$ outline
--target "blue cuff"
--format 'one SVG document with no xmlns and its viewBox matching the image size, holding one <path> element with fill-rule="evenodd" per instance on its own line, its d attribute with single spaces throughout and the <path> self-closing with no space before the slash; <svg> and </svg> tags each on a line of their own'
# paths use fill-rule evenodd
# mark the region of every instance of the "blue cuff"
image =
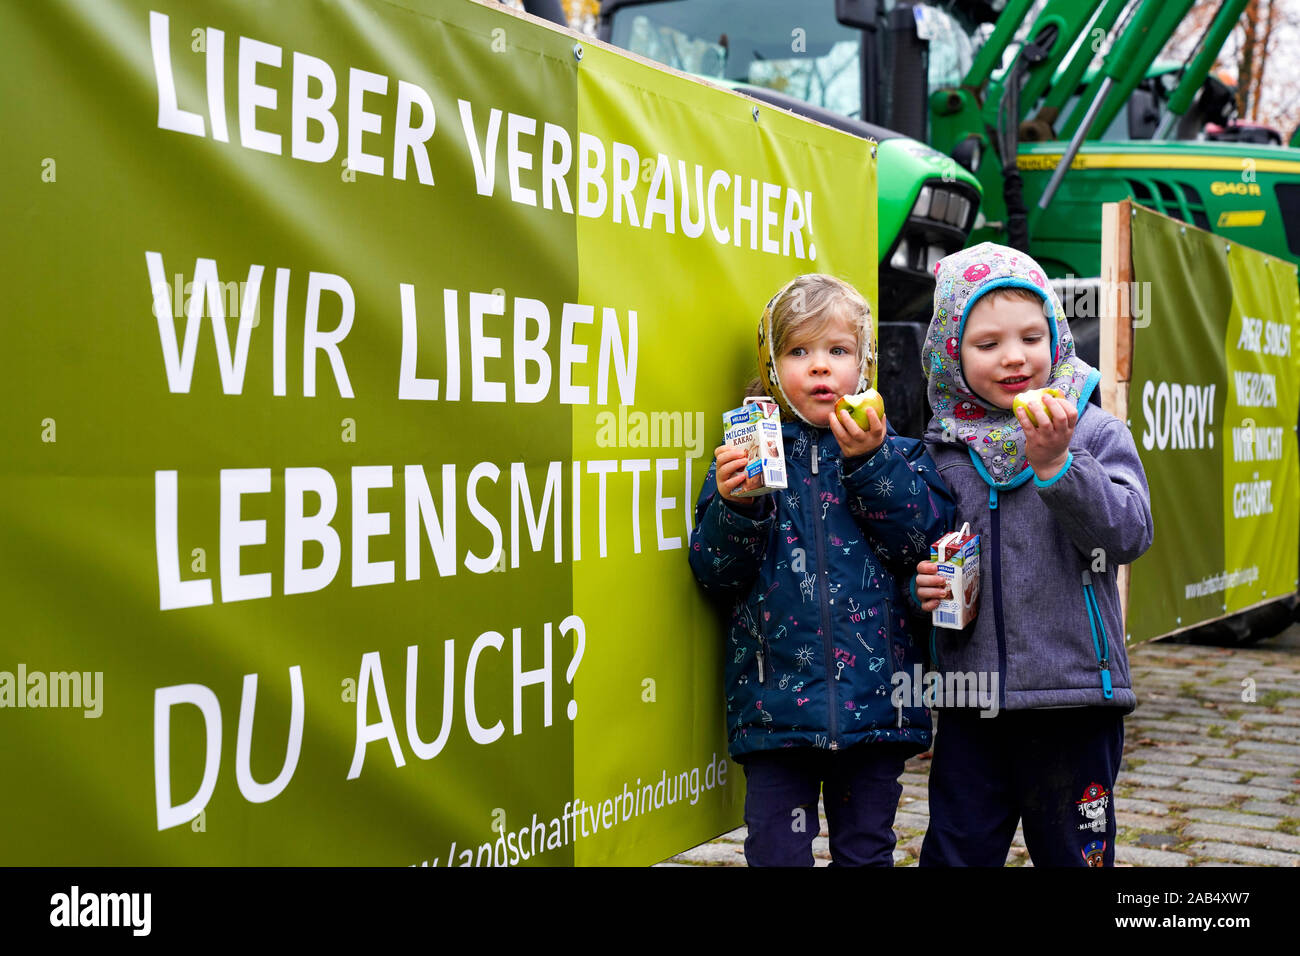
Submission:
<svg viewBox="0 0 1300 956">
<path fill-rule="evenodd" d="M 1057 474 L 1047 481 L 1041 481 L 1035 473 L 1033 480 L 1034 485 L 1039 488 L 1048 488 L 1064 476 L 1072 464 L 1073 458 L 1072 452 L 1067 452 L 1067 461 Z"/>
<path fill-rule="evenodd" d="M 911 599 L 917 608 L 923 608 L 916 590 L 917 575 L 913 574 L 909 582 L 909 590 Z"/>
<path fill-rule="evenodd" d="M 770 495 L 764 495 L 753 499 L 755 507 L 746 510 L 717 494 L 717 499 L 722 503 L 722 511 L 718 519 L 724 526 L 746 532 L 758 529 L 769 523 L 774 509 L 771 506 Z"/>
</svg>

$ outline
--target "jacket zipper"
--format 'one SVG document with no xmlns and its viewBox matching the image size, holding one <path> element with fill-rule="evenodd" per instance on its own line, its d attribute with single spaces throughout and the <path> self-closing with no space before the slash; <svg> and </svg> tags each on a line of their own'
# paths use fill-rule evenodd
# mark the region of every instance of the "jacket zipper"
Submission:
<svg viewBox="0 0 1300 956">
<path fill-rule="evenodd" d="M 758 607 L 757 611 L 759 630 L 759 650 L 757 654 L 758 674 L 758 681 L 761 686 L 765 683 L 765 661 L 770 660 L 770 652 L 767 644 L 764 615 L 765 595 L 760 594 L 758 600 Z"/>
<path fill-rule="evenodd" d="M 991 527 L 992 575 L 992 588 L 996 637 L 997 637 L 999 673 L 1005 677 L 1007 671 L 1001 581 L 1000 556 L 1000 520 L 997 488 L 990 487 L 989 503 Z M 1006 680 L 999 680 L 999 706 L 1005 708 Z"/>
<path fill-rule="evenodd" d="M 819 583 L 820 613 L 827 687 L 828 717 L 831 750 L 838 750 L 838 695 L 831 671 L 831 663 L 833 656 L 833 645 L 830 626 L 829 601 L 826 579 L 826 562 L 824 528 L 818 519 L 814 507 L 811 519 L 814 525 L 817 550 L 817 560 Z M 812 459 L 811 463 L 812 485 L 815 501 L 820 501 L 819 462 L 819 443 L 815 437 L 812 443 Z"/>
<path fill-rule="evenodd" d="M 1097 658 L 1104 698 L 1108 700 L 1113 699 L 1113 688 L 1108 658 L 1109 644 L 1099 606 L 1091 580 L 1091 573 L 1085 569 L 1082 573 L 1082 578 L 1085 604 L 1087 608 L 1094 651 Z M 1102 651 L 1102 643 L 1105 643 L 1106 651 Z M 1099 630 L 1101 637 L 1100 642 L 1098 636 Z"/>
</svg>

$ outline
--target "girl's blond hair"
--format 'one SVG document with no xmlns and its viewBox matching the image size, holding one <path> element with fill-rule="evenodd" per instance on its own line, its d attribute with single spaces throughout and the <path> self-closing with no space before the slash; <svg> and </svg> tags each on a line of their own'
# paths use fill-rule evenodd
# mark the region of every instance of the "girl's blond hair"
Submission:
<svg viewBox="0 0 1300 956">
<path fill-rule="evenodd" d="M 875 353 L 870 308 L 864 297 L 849 283 L 827 274 L 806 274 L 796 278 L 779 293 L 771 308 L 772 351 L 775 358 L 781 356 L 790 342 L 816 336 L 831 322 L 841 317 L 847 321 L 857 340 L 859 365 L 865 368 L 864 376 L 869 380 L 875 363 Z"/>
</svg>

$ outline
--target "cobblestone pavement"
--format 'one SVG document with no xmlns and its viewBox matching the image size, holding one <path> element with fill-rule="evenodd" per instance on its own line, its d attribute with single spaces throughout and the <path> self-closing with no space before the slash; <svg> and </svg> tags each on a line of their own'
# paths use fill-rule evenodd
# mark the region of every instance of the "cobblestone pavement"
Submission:
<svg viewBox="0 0 1300 956">
<path fill-rule="evenodd" d="M 1130 649 L 1130 663 L 1140 706 L 1125 722 L 1125 755 L 1115 790 L 1118 831 L 1116 861 L 1119 866 L 1300 866 L 1300 625 L 1248 648 L 1223 648 L 1154 642 Z M 928 820 L 927 788 L 928 754 L 910 760 L 902 777 L 903 793 L 896 819 L 895 865 L 915 866 Z M 744 866 L 743 846 L 746 830 L 742 827 L 660 864 Z M 1031 865 L 1019 829 L 1006 862 L 1012 866 Z M 823 812 L 823 827 L 813 846 L 817 866 L 830 862 Z"/>
</svg>

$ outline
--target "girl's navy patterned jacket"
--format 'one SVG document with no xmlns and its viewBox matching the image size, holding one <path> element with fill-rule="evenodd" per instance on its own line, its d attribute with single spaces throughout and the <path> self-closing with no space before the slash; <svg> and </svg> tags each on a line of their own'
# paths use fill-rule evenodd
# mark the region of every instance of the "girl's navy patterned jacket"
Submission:
<svg viewBox="0 0 1300 956">
<path fill-rule="evenodd" d="M 725 687 L 730 752 L 734 758 L 755 751 L 793 746 L 838 749 L 869 741 L 904 742 L 924 750 L 930 743 L 930 714 L 922 707 L 892 705 L 893 675 L 923 663 L 929 628 L 914 637 L 911 618 L 921 612 L 908 596 L 917 561 L 928 559 L 931 543 L 953 527 L 954 503 L 923 443 L 890 433 L 873 455 L 843 461 L 831 431 L 789 422 L 783 429 L 789 488 L 759 498 L 752 514 L 741 513 L 716 493 L 715 466 L 709 469 L 698 502 L 688 558 L 703 591 L 730 611 L 725 650 Z"/>
</svg>

